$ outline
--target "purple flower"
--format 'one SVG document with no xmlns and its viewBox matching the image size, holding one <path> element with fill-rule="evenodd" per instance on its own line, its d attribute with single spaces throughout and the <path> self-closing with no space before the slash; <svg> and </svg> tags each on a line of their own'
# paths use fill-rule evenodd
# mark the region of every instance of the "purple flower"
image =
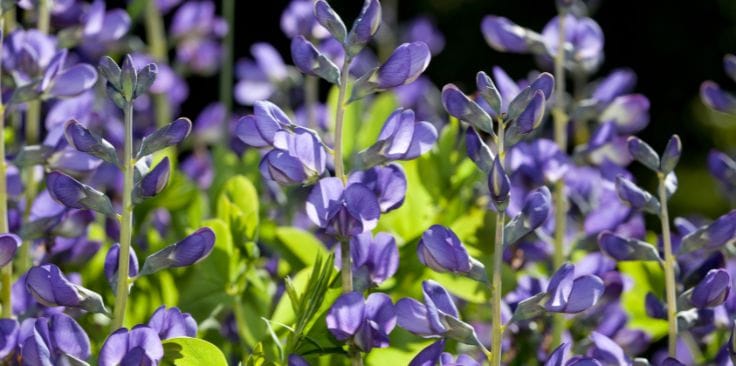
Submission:
<svg viewBox="0 0 736 366">
<path fill-rule="evenodd" d="M 376 92 L 394 88 L 414 82 L 424 71 L 428 66 L 431 59 L 431 55 L 428 46 L 422 42 L 414 42 L 412 43 L 405 43 L 396 48 L 386 61 L 382 65 L 368 73 L 360 77 L 355 83 L 349 101 L 354 101 Z"/>
<path fill-rule="evenodd" d="M 163 357 L 164 353 L 163 347 L 160 339 L 156 331 L 148 326 L 138 325 L 133 328 L 129 331 L 125 328 L 121 328 L 112 333 L 107 339 L 100 350 L 98 362 L 100 366 L 133 365 L 155 365 L 159 363 Z"/>
<path fill-rule="evenodd" d="M 592 275 L 585 275 L 575 278 L 574 275 L 575 266 L 569 263 L 566 263 L 556 271 L 550 280 L 547 290 L 547 300 L 544 305 L 545 309 L 551 312 L 572 314 L 581 312 L 595 305 L 603 293 L 604 288 L 603 282 L 599 277 Z"/>
<path fill-rule="evenodd" d="M 236 66 L 236 75 L 239 80 L 235 87 L 235 98 L 240 104 L 247 105 L 253 105 L 259 101 L 269 99 L 279 90 L 279 86 L 288 78 L 289 74 L 288 70 L 279 52 L 271 45 L 267 43 L 256 43 L 251 46 L 252 61 L 247 59 L 239 60 Z M 301 0 L 293 1 L 293 3 L 301 2 Z M 311 2 L 309 5 L 311 13 Z"/>
<path fill-rule="evenodd" d="M 728 272 L 723 269 L 711 269 L 701 281 L 693 289 L 690 297 L 690 301 L 696 308 L 701 309 L 718 306 L 724 302 L 728 296 L 731 288 L 731 278 Z"/>
<path fill-rule="evenodd" d="M 94 86 L 97 80 L 97 73 L 92 66 L 85 64 L 78 64 L 66 69 L 65 64 L 68 52 L 64 50 L 58 53 L 53 57 L 44 71 L 40 84 L 37 87 L 37 91 L 45 99 L 63 97 L 70 97 L 78 95 Z"/>
<path fill-rule="evenodd" d="M 327 154 L 317 134 L 307 128 L 297 127 L 292 131 L 280 130 L 274 134 L 274 149 L 267 153 L 261 161 L 259 168 L 264 178 L 288 185 L 293 184 L 312 182 L 322 175 L 326 167 Z"/>
<path fill-rule="evenodd" d="M 146 260 L 141 270 L 140 275 L 146 275 L 154 273 L 163 269 L 183 267 L 197 263 L 205 259 L 211 252 L 215 243 L 215 234 L 213 230 L 207 227 L 199 229 L 177 243 L 168 246 L 149 256 Z"/>
<path fill-rule="evenodd" d="M 405 43 L 396 48 L 389 58 L 379 67 L 375 75 L 378 88 L 385 90 L 410 83 L 417 79 L 422 72 L 426 69 L 429 64 L 431 57 L 428 46 L 423 42 L 415 42 L 411 43 Z"/>
<path fill-rule="evenodd" d="M 22 357 L 24 365 L 38 365 L 65 364 L 73 360 L 77 362 L 83 362 L 90 357 L 90 342 L 88 336 L 79 324 L 69 316 L 60 313 L 36 319 L 28 319 L 23 322 L 19 336 L 19 340 L 22 344 Z"/>
<path fill-rule="evenodd" d="M 170 146 L 175 146 L 181 142 L 190 134 L 192 127 L 191 121 L 187 118 L 177 118 L 176 120 L 166 125 L 143 137 L 139 150 L 136 156 L 140 158 L 146 156 Z"/>
<path fill-rule="evenodd" d="M 374 193 L 378 201 L 382 213 L 386 213 L 398 208 L 403 204 L 407 189 L 407 180 L 403 169 L 400 165 L 392 163 L 384 166 L 378 166 L 365 170 L 356 171 L 351 174 L 348 179 L 348 184 L 357 183 L 361 183 Z"/>
<path fill-rule="evenodd" d="M 664 305 L 657 297 L 657 296 L 650 292 L 648 292 L 645 297 L 645 310 L 647 315 L 653 318 L 658 319 L 667 320 L 667 314 L 666 309 Z"/>
<path fill-rule="evenodd" d="M 53 38 L 35 29 L 27 30 L 18 29 L 8 35 L 3 45 L 3 57 L 2 62 L 5 69 L 9 70 L 15 81 L 16 85 L 21 86 L 29 84 L 36 78 L 41 76 L 43 72 L 49 64 L 56 53 L 56 40 Z"/>
<path fill-rule="evenodd" d="M 62 306 L 73 307 L 78 307 L 91 312 L 97 312 L 108 313 L 100 295 L 74 283 L 70 282 L 56 265 L 51 264 L 31 268 L 27 273 L 25 281 L 26 287 L 36 301 L 48 307 Z"/>
<path fill-rule="evenodd" d="M 504 17 L 490 15 L 483 18 L 481 25 L 481 30 L 486 41 L 490 46 L 497 50 L 504 52 L 524 53 L 528 52 L 529 48 L 525 39 L 527 31 L 523 28 L 517 25 L 508 19 Z"/>
<path fill-rule="evenodd" d="M 105 1 L 100 0 L 96 0 L 87 8 L 87 12 L 84 16 L 83 37 L 81 44 L 82 49 L 88 54 L 98 56 L 108 52 L 119 41 L 128 33 L 131 24 L 131 20 L 127 12 L 123 9 L 114 9 L 106 12 Z"/>
<path fill-rule="evenodd" d="M 355 292 L 350 292 L 339 297 L 328 311 L 326 320 L 328 330 L 340 341 L 352 340 L 355 345 L 364 352 L 368 352 L 373 348 L 384 348 L 389 346 L 389 335 L 395 326 L 397 319 L 393 303 L 387 295 L 380 293 L 373 293 L 364 300 L 362 294 Z"/>
<path fill-rule="evenodd" d="M 623 349 L 611 339 L 595 331 L 590 334 L 590 339 L 592 342 L 592 346 L 587 353 L 602 365 L 606 366 L 621 365 L 631 365 L 631 360 L 625 354 Z"/>
<path fill-rule="evenodd" d="M 446 84 L 442 90 L 442 102 L 445 109 L 450 115 L 458 119 L 469 123 L 475 128 L 488 133 L 493 134 L 493 122 L 489 114 L 474 101 L 465 95 L 459 88 L 452 84 Z"/>
<path fill-rule="evenodd" d="M 445 347 L 445 340 L 446 339 L 442 338 L 437 341 L 433 343 L 426 347 L 421 351 L 410 361 L 409 366 L 434 366 L 438 364 Z"/>
<path fill-rule="evenodd" d="M 630 94 L 617 97 L 603 110 L 598 118 L 602 123 L 613 122 L 619 134 L 632 134 L 642 130 L 649 122 L 649 109 L 650 105 L 649 101 L 645 96 L 638 94 Z"/>
<path fill-rule="evenodd" d="M 155 311 L 149 320 L 147 326 L 158 332 L 159 338 L 162 340 L 178 337 L 196 337 L 197 333 L 197 324 L 193 317 L 188 313 L 184 313 L 176 307 L 167 309 L 163 304 Z"/>
<path fill-rule="evenodd" d="M 281 16 L 280 22 L 281 30 L 285 33 L 287 37 L 292 38 L 301 35 L 307 38 L 322 39 L 330 35 L 325 28 L 318 24 L 314 15 L 314 6 L 312 0 L 292 0 L 284 10 Z"/>
<path fill-rule="evenodd" d="M 371 233 L 368 232 L 352 236 L 350 246 L 353 271 L 355 282 L 362 286 L 356 285 L 356 288 L 365 288 L 378 286 L 395 274 L 399 263 L 399 254 L 395 239 L 392 235 L 382 232 L 377 233 L 374 237 Z M 341 248 L 338 245 L 335 251 L 335 263 L 336 267 L 341 268 L 341 257 L 340 252 Z"/>
<path fill-rule="evenodd" d="M 608 104 L 613 101 L 616 97 L 630 92 L 636 83 L 636 74 L 632 71 L 628 69 L 616 69 L 607 76 L 598 82 L 590 97 L 601 104 Z"/>
<path fill-rule="evenodd" d="M 326 230 L 328 234 L 346 237 L 355 235 L 372 230 L 376 226 L 380 213 L 380 207 L 377 199 L 372 191 L 362 183 L 351 183 L 346 187 L 338 177 L 322 178 L 312 189 L 307 199 L 306 210 L 308 217 L 318 226 Z"/>
<path fill-rule="evenodd" d="M 225 35 L 228 31 L 226 22 L 222 18 L 215 16 L 215 4 L 211 1 L 187 1 L 175 13 L 171 22 L 170 33 L 178 42 L 177 49 L 177 60 L 196 72 L 207 74 L 213 72 L 219 66 L 221 50 L 217 40 Z"/>
<path fill-rule="evenodd" d="M 272 103 L 267 101 L 262 101 L 254 103 L 254 114 L 245 116 L 239 120 L 235 133 L 243 142 L 250 146 L 257 147 L 264 147 L 273 146 L 276 132 L 280 131 L 288 127 L 294 125 L 289 118 L 279 107 Z"/>
<path fill-rule="evenodd" d="M 379 135 L 376 143 L 361 154 L 365 161 L 371 163 L 382 163 L 387 161 L 402 160 L 412 160 L 429 151 L 437 140 L 438 136 L 436 129 L 431 123 L 422 121 L 416 121 L 413 110 L 399 108 L 388 117 Z"/>
<path fill-rule="evenodd" d="M 120 243 L 116 243 L 111 246 L 106 255 L 104 265 L 104 272 L 109 284 L 115 290 L 117 283 L 120 250 Z M 138 274 L 139 264 L 136 253 L 131 246 L 129 254 L 130 257 L 129 262 L 129 266 L 128 277 L 134 277 Z"/>
<path fill-rule="evenodd" d="M 426 17 L 417 17 L 411 21 L 404 33 L 403 38 L 405 42 L 415 42 L 420 41 L 425 43 L 429 48 L 432 55 L 437 55 L 442 51 L 445 45 L 445 39 L 442 33 L 430 19 Z"/>
<path fill-rule="evenodd" d="M 461 241 L 452 230 L 440 225 L 433 225 L 423 233 L 417 247 L 417 252 L 420 262 L 426 266 L 437 272 L 469 273 L 472 267 L 471 259 Z"/>
<path fill-rule="evenodd" d="M 723 184 L 727 191 L 731 191 L 736 190 L 736 161 L 724 153 L 716 150 L 711 150 L 708 156 L 707 162 L 710 173 L 722 184 Z"/>
<path fill-rule="evenodd" d="M 14 352 L 18 346 L 19 326 L 17 320 L 4 318 L 6 319 L 0 319 L 0 360 L 6 358 Z"/>
<path fill-rule="evenodd" d="M 412 333 L 425 338 L 440 337 L 449 337 L 468 344 L 480 344 L 472 327 L 468 324 L 461 321 L 459 317 L 459 313 L 449 293 L 439 284 L 431 280 L 423 281 L 424 304 L 410 298 L 400 299 L 396 304 L 396 313 L 399 325 L 403 328 Z"/>
<path fill-rule="evenodd" d="M 4 267 L 12 261 L 18 248 L 21 246 L 22 242 L 20 238 L 14 234 L 10 233 L 2 233 L 0 236 L 0 267 Z"/>
<path fill-rule="evenodd" d="M 736 113 L 736 98 L 732 94 L 721 89 L 718 84 L 712 81 L 706 81 L 701 84 L 700 91 L 700 95 L 703 102 L 709 107 L 717 111 L 731 114 Z"/>
<path fill-rule="evenodd" d="M 585 17 L 577 17 L 573 15 L 565 15 L 565 37 L 566 47 L 571 47 L 571 52 L 565 52 L 572 57 L 566 60 L 569 64 L 570 68 L 588 73 L 595 71 L 603 60 L 603 50 L 604 38 L 603 33 L 600 27 L 593 19 Z M 547 48 L 549 55 L 556 55 L 559 42 L 559 17 L 555 17 L 545 26 L 542 32 L 542 37 Z"/>
<path fill-rule="evenodd" d="M 682 152 L 682 143 L 678 135 L 673 135 L 668 142 L 662 154 L 660 165 L 660 169 L 664 174 L 668 174 L 674 170 L 678 163 Z"/>
</svg>

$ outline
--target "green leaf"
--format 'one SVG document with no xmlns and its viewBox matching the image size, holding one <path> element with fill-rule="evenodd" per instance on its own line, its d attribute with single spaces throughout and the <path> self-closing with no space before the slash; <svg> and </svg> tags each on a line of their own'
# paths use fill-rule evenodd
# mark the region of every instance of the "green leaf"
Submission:
<svg viewBox="0 0 736 366">
<path fill-rule="evenodd" d="M 303 266 L 308 267 L 313 265 L 318 255 L 326 256 L 328 252 L 322 242 L 311 233 L 295 227 L 280 227 L 276 229 L 276 238 L 282 246 L 288 253 L 285 254 L 294 256 Z"/>
<path fill-rule="evenodd" d="M 254 240 L 256 235 L 259 222 L 259 203 L 258 194 L 254 185 L 248 178 L 238 175 L 227 180 L 222 188 L 217 200 L 216 216 L 229 224 L 234 237 L 239 242 L 243 239 Z"/>
<path fill-rule="evenodd" d="M 622 294 L 621 303 L 624 310 L 630 317 L 629 326 L 633 329 L 640 329 L 652 336 L 654 340 L 667 335 L 667 321 L 650 318 L 646 313 L 644 304 L 644 300 L 648 292 L 659 293 L 663 291 L 662 284 L 664 283 L 662 270 L 659 263 L 635 261 L 636 262 L 619 262 L 618 266 L 622 274 L 630 278 L 633 282 L 629 291 L 626 291 Z"/>
<path fill-rule="evenodd" d="M 382 93 L 374 99 L 369 109 L 367 117 L 362 120 L 355 138 L 356 147 L 355 151 L 361 151 L 369 147 L 375 143 L 385 122 L 388 117 L 398 106 L 395 96 L 391 93 Z"/>
<path fill-rule="evenodd" d="M 227 366 L 228 364 L 224 354 L 214 345 L 204 340 L 195 338 L 183 337 L 178 337 L 165 340 L 162 342 L 164 349 L 164 357 L 161 365 L 192 366 L 204 365 L 217 366 Z"/>
<path fill-rule="evenodd" d="M 388 231 L 394 233 L 405 241 L 409 241 L 421 235 L 430 225 L 434 223 L 434 217 L 437 212 L 437 207 L 433 202 L 432 197 L 422 183 L 420 178 L 418 165 L 416 161 L 403 162 L 403 165 L 407 179 L 407 192 L 404 204 L 399 208 L 380 217 L 377 231 Z"/>
<path fill-rule="evenodd" d="M 185 279 L 182 285 L 188 291 L 181 291 L 181 308 L 190 313 L 197 319 L 203 319 L 207 317 L 224 303 L 229 302 L 228 288 L 235 274 L 231 262 L 234 256 L 233 243 L 229 228 L 221 219 L 210 219 L 202 222 L 202 226 L 210 227 L 214 231 L 217 238 L 212 252 L 205 260 L 193 267 L 189 272 L 189 277 Z"/>
</svg>

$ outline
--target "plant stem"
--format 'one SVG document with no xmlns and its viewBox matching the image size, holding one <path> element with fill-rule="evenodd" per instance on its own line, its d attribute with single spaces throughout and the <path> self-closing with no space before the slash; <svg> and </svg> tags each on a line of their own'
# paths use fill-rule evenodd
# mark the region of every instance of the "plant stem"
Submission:
<svg viewBox="0 0 736 366">
<path fill-rule="evenodd" d="M 658 173 L 659 184 L 658 189 L 660 204 L 660 218 L 665 258 L 664 265 L 668 323 L 668 348 L 670 357 L 675 357 L 677 336 L 677 308 L 675 270 L 676 262 L 673 253 L 671 240 L 666 188 L 665 183 L 665 174 Z"/>
<path fill-rule="evenodd" d="M 341 71 L 338 98 L 336 107 L 335 128 L 334 155 L 335 175 L 341 179 L 344 185 L 346 183 L 347 177 L 344 170 L 343 153 L 343 126 L 345 107 L 345 102 L 346 92 L 349 74 L 349 66 L 351 62 L 351 58 L 346 55 Z"/>
<path fill-rule="evenodd" d="M 223 136 L 229 136 L 229 126 L 230 114 L 232 109 L 233 79 L 233 61 L 234 39 L 234 30 L 235 24 L 234 20 L 235 8 L 235 0 L 222 0 L 222 13 L 227 23 L 227 33 L 224 38 L 221 70 L 219 82 L 219 98 L 221 103 L 225 108 L 226 113 L 223 128 Z"/>
<path fill-rule="evenodd" d="M 41 109 L 42 105 L 40 100 L 35 100 L 27 103 L 27 107 L 25 123 L 25 145 L 34 145 L 39 142 L 41 113 Z M 23 173 L 25 180 L 25 199 L 26 205 L 23 217 L 23 223 L 27 223 L 30 216 L 30 210 L 38 189 L 36 176 L 34 167 L 29 167 Z M 48 34 L 50 21 L 49 2 L 53 0 L 39 0 L 37 10 L 37 29 L 44 34 Z M 32 264 L 31 252 L 32 248 L 32 241 L 27 241 L 21 246 L 18 258 L 18 268 L 21 273 L 25 272 Z"/>
<path fill-rule="evenodd" d="M 349 239 L 340 239 L 341 261 L 341 268 L 342 290 L 343 293 L 348 293 L 353 291 L 352 267 L 350 247 L 350 243 Z"/>
<path fill-rule="evenodd" d="M 148 0 L 145 15 L 145 23 L 146 37 L 148 44 L 148 51 L 153 58 L 160 62 L 168 62 L 167 45 L 163 20 L 156 4 L 156 0 Z M 152 95 L 154 104 L 156 124 L 159 128 L 171 122 L 171 110 L 166 93 L 155 93 Z"/>
<path fill-rule="evenodd" d="M 120 232 L 120 249 L 118 261 L 118 271 L 113 321 L 113 331 L 119 328 L 123 325 L 127 301 L 129 294 L 129 271 L 130 249 L 132 234 L 133 206 L 132 199 L 134 168 L 135 161 L 133 155 L 133 106 L 132 102 L 128 102 L 124 109 L 124 120 L 125 136 L 123 162 L 124 177 L 123 196 L 123 202 Z"/>
<path fill-rule="evenodd" d="M 501 318 L 502 284 L 502 270 L 503 248 L 503 242 L 505 226 L 505 209 L 497 209 L 495 228 L 495 237 L 493 257 L 492 292 L 492 320 L 491 353 L 490 366 L 501 366 L 502 350 L 503 325 Z M 503 168 L 505 165 L 505 152 L 504 148 L 505 128 L 504 122 L 499 119 L 498 124 L 498 138 L 497 142 L 498 150 L 498 159 Z"/>
<path fill-rule="evenodd" d="M 44 34 L 48 34 L 50 27 L 50 11 L 49 13 L 50 3 L 54 0 L 38 0 L 38 13 L 37 26 L 38 30 Z"/>
<path fill-rule="evenodd" d="M 307 126 L 311 128 L 316 128 L 317 113 L 318 93 L 318 81 L 317 77 L 310 75 L 306 75 L 304 85 L 304 106 L 306 110 L 307 120 Z"/>
<path fill-rule="evenodd" d="M 559 148 L 564 154 L 567 150 L 567 117 L 565 111 L 565 74 L 564 65 L 565 59 L 564 46 L 566 42 L 565 35 L 565 15 L 564 11 L 558 18 L 559 34 L 557 51 L 554 62 L 555 82 L 555 102 L 552 112 L 554 124 L 554 137 Z M 565 180 L 561 178 L 554 184 L 555 228 L 553 262 L 553 270 L 559 268 L 565 260 L 564 246 L 566 227 L 567 201 L 565 195 Z M 552 341 L 551 348 L 555 348 L 560 343 L 564 325 L 564 318 L 559 314 L 555 314 L 552 320 Z"/>
<path fill-rule="evenodd" d="M 0 233 L 8 233 L 9 231 L 7 216 L 7 182 L 6 178 L 7 170 L 7 164 L 5 158 L 5 138 L 4 134 L 5 124 L 5 108 L 0 95 Z M 2 301 L 2 318 L 12 318 L 12 263 L 8 263 L 2 270 L 2 291 L 1 295 Z M 0 30 L 4 28 L 4 18 L 2 12 L 2 8 L 0 8 Z M 2 38 L 0 35 L 0 59 L 2 56 Z M 1 74 L 0 80 L 2 80 Z"/>
</svg>

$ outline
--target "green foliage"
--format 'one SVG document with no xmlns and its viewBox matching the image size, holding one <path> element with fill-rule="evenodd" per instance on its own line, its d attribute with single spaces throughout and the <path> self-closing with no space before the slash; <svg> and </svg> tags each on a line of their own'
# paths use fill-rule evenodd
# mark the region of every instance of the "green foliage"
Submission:
<svg viewBox="0 0 736 366">
<path fill-rule="evenodd" d="M 311 266 L 315 263 L 315 259 L 319 255 L 327 255 L 327 250 L 320 240 L 316 238 L 313 234 L 304 230 L 294 227 L 280 227 L 276 229 L 276 238 L 280 248 L 293 268 L 301 268 Z"/>
<path fill-rule="evenodd" d="M 656 339 L 667 335 L 667 321 L 650 318 L 646 313 L 644 305 L 644 300 L 647 293 L 650 292 L 660 295 L 664 293 L 663 282 L 664 284 L 664 277 L 663 272 L 659 264 L 654 262 L 639 262 L 619 262 L 618 266 L 622 274 L 630 278 L 633 282 L 630 290 L 624 292 L 621 297 L 621 304 L 624 310 L 630 317 L 629 322 L 629 326 L 634 329 L 641 329 Z"/>
<path fill-rule="evenodd" d="M 249 179 L 243 176 L 238 175 L 232 177 L 225 182 L 218 197 L 216 207 L 217 217 L 226 222 L 229 226 L 230 230 L 235 242 L 243 242 L 247 240 L 255 240 L 259 221 L 259 198 L 255 187 Z"/>
<path fill-rule="evenodd" d="M 182 337 L 168 339 L 163 341 L 164 353 L 164 357 L 161 363 L 163 365 L 188 366 L 210 365 L 211 366 L 227 366 L 228 364 L 226 359 L 222 352 L 214 345 L 204 340 L 195 338 Z"/>
</svg>

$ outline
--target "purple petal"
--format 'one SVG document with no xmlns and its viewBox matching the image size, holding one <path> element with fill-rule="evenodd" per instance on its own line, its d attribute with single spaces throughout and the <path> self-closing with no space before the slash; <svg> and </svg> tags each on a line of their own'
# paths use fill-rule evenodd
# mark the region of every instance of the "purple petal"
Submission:
<svg viewBox="0 0 736 366">
<path fill-rule="evenodd" d="M 405 43 L 396 48 L 392 54 L 379 68 L 376 75 L 378 87 L 382 89 L 388 89 L 410 83 L 417 79 L 429 64 L 431 58 L 431 54 L 427 45 L 422 42 L 416 42 L 412 43 Z"/>
<path fill-rule="evenodd" d="M 486 41 L 490 46 L 499 51 L 505 51 L 519 53 L 523 53 L 528 51 L 528 47 L 524 38 L 525 30 L 508 19 L 503 17 L 489 15 L 483 18 L 481 25 L 481 30 Z"/>
<path fill-rule="evenodd" d="M 365 301 L 362 295 L 356 292 L 352 292 L 339 296 L 328 312 L 326 319 L 328 329 L 338 340 L 343 341 L 354 335 L 363 322 L 365 317 Z"/>
<path fill-rule="evenodd" d="M 85 64 L 79 64 L 81 65 L 76 65 L 64 71 L 54 79 L 53 84 L 48 92 L 51 97 L 70 97 L 78 95 L 87 90 L 93 87 L 97 80 L 97 74 L 95 70 L 92 66 Z"/>
<path fill-rule="evenodd" d="M 428 317 L 427 307 L 423 304 L 411 298 L 403 298 L 398 301 L 395 306 L 397 319 L 399 326 L 410 332 L 420 336 L 427 337 L 432 336 L 436 334 L 429 324 Z"/>
<path fill-rule="evenodd" d="M 434 225 L 423 233 L 417 247 L 417 253 L 421 262 L 435 271 L 442 272 L 467 273 L 471 270 L 470 258 L 465 248 L 453 231 L 448 228 L 438 225 Z"/>
<path fill-rule="evenodd" d="M 4 267 L 12 261 L 17 250 L 20 246 L 22 242 L 20 238 L 14 234 L 10 233 L 4 233 L 0 235 L 0 267 Z"/>
</svg>

